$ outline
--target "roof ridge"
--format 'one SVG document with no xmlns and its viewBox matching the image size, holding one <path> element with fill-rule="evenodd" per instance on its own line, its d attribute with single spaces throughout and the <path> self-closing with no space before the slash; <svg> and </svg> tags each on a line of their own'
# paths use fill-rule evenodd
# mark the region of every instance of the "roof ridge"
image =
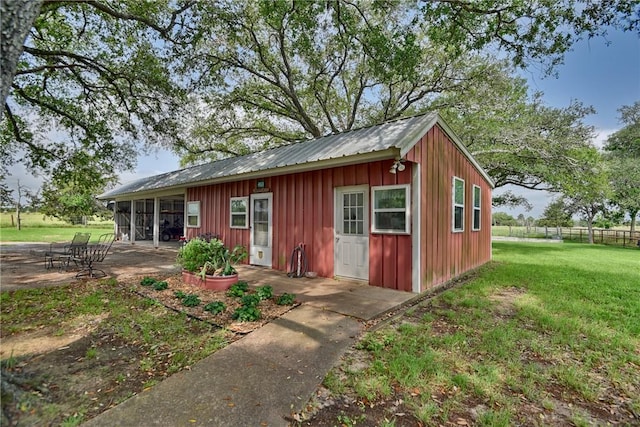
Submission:
<svg viewBox="0 0 640 427">
<path fill-rule="evenodd" d="M 425 111 L 427 112 L 418 113 L 411 115 L 391 119 L 378 123 L 345 130 L 335 133 L 331 133 L 309 139 L 305 139 L 267 148 L 262 150 L 253 151 L 249 153 L 237 156 L 227 157 L 230 158 L 236 158 L 259 153 L 264 153 L 284 147 L 287 147 L 319 140 L 325 138 L 343 135 L 350 133 L 364 130 L 397 122 L 431 114 L 437 113 L 437 111 Z M 219 159 L 208 163 L 212 163 L 218 161 L 225 159 Z"/>
</svg>

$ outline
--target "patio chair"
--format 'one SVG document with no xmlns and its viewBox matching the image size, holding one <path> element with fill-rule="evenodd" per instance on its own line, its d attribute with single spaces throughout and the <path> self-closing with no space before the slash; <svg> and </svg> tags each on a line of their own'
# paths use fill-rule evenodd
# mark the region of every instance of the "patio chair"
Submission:
<svg viewBox="0 0 640 427">
<path fill-rule="evenodd" d="M 54 267 L 54 261 L 56 258 L 59 262 L 59 267 L 68 266 L 69 260 L 73 257 L 79 255 L 86 247 L 91 235 L 90 233 L 77 232 L 70 243 L 51 243 L 49 250 L 45 254 L 45 268 L 49 269 Z"/>
<path fill-rule="evenodd" d="M 107 275 L 103 270 L 95 268 L 94 264 L 103 262 L 115 239 L 115 233 L 108 233 L 100 236 L 96 244 L 88 245 L 86 246 L 85 250 L 80 252 L 79 255 L 73 257 L 70 259 L 81 266 L 81 270 L 74 276 L 77 278 L 85 276 L 90 278 L 103 277 Z M 96 272 L 102 273 L 100 276 L 96 276 Z"/>
</svg>

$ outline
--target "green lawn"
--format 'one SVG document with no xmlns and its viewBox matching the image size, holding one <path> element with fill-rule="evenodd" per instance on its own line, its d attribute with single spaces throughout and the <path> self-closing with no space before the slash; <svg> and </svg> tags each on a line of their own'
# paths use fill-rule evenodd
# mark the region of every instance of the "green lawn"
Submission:
<svg viewBox="0 0 640 427">
<path fill-rule="evenodd" d="M 25 213 L 21 214 L 21 230 L 17 230 L 15 226 L 12 226 L 11 215 L 15 223 L 15 213 L 0 213 L 0 242 L 67 242 L 71 240 L 76 232 L 88 232 L 92 234 L 91 241 L 96 241 L 99 235 L 106 233 L 113 232 L 113 221 L 103 221 L 96 219 L 89 220 L 86 226 L 71 225 L 55 218 L 45 217 L 41 214 L 37 213 Z"/>
<path fill-rule="evenodd" d="M 378 402 L 403 401 L 404 410 L 425 425 L 455 424 L 498 425 L 602 425 L 608 422 L 629 425 L 640 425 L 640 250 L 580 244 L 560 245 L 503 242 L 494 244 L 494 262 L 482 269 L 477 277 L 467 284 L 447 291 L 410 309 L 391 324 L 366 335 L 354 354 L 369 360 L 369 366 L 362 371 L 354 360 L 348 359 L 325 379 L 325 385 L 336 394 L 350 395 L 360 402 L 341 413 L 340 419 L 365 420 Z M 390 413 L 387 425 L 394 425 L 396 418 Z"/>
</svg>

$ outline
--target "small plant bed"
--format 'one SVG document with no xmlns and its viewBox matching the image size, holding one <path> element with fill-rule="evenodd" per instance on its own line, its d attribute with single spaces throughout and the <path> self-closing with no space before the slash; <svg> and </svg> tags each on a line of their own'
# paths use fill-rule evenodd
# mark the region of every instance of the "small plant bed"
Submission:
<svg viewBox="0 0 640 427">
<path fill-rule="evenodd" d="M 245 282 L 239 282 L 226 291 L 219 291 L 202 289 L 183 283 L 180 274 L 168 277 L 139 277 L 131 280 L 131 285 L 138 294 L 155 300 L 167 307 L 235 333 L 244 334 L 248 333 L 281 316 L 295 306 L 295 295 L 291 294 L 274 295 L 271 287 L 267 285 L 257 287 L 253 289 Z M 166 287 L 158 283 L 166 283 Z"/>
<path fill-rule="evenodd" d="M 174 373 L 188 368 L 237 339 L 238 335 L 212 326 L 165 307 L 132 291 L 130 284 L 109 279 L 95 281 L 75 282 L 71 285 L 0 292 L 2 310 L 0 314 L 2 346 L 0 350 L 2 361 L 0 365 L 2 415 L 0 426 L 76 426 L 162 381 Z M 151 283 L 146 288 L 151 292 L 155 292 Z"/>
</svg>

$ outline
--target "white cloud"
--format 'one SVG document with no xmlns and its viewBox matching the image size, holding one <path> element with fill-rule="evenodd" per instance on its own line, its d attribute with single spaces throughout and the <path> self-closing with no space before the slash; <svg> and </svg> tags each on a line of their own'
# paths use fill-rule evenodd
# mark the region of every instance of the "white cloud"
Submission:
<svg viewBox="0 0 640 427">
<path fill-rule="evenodd" d="M 604 146 L 608 137 L 615 132 L 616 132 L 620 129 L 595 129 L 596 135 L 593 141 L 593 142 L 598 149 L 602 149 Z"/>
</svg>

